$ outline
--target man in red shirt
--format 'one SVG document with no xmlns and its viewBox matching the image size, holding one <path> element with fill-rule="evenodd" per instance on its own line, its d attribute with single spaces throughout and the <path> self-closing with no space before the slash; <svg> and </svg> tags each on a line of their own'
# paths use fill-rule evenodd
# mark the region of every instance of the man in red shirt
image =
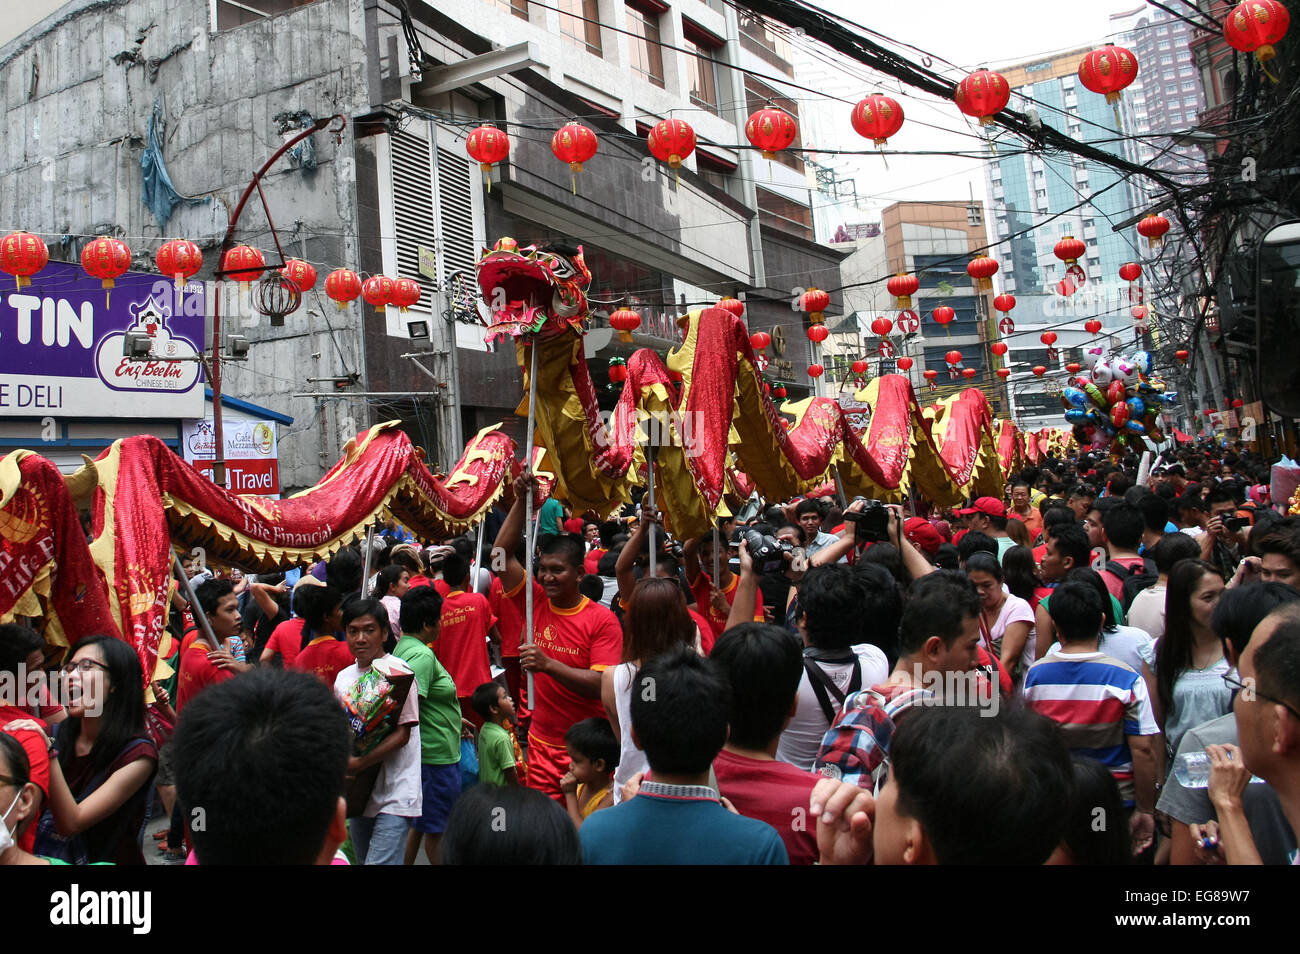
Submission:
<svg viewBox="0 0 1300 954">
<path fill-rule="evenodd" d="M 487 647 L 488 640 L 500 644 L 501 637 L 487 597 L 479 593 L 465 591 L 470 569 L 468 561 L 456 552 L 444 557 L 442 571 L 443 579 L 451 588 L 443 601 L 439 636 L 430 646 L 455 685 L 463 717 L 480 727 L 482 719 L 469 703 L 475 689 L 492 678 Z"/>
<path fill-rule="evenodd" d="M 236 659 L 230 651 L 230 638 L 240 635 L 241 627 L 241 616 L 231 582 L 227 580 L 207 580 L 195 588 L 195 597 L 208 619 L 218 646 L 210 646 L 200 628 L 183 640 L 179 661 L 179 676 L 175 708 L 179 714 L 190 700 L 207 686 L 225 681 L 252 668 L 249 664 Z"/>
<path fill-rule="evenodd" d="M 697 609 L 710 625 L 715 639 L 725 630 L 730 608 L 734 603 L 740 578 L 730 571 L 726 549 L 719 554 L 718 590 L 726 600 L 726 610 L 714 604 L 713 597 L 715 587 L 711 574 L 706 568 L 712 569 L 714 557 L 714 533 L 710 532 L 700 537 L 687 540 L 682 551 L 687 582 L 695 596 Z M 761 592 L 755 594 L 754 621 L 763 622 L 765 618 L 763 608 Z M 723 543 L 724 538 L 718 534 L 719 544 Z"/>
<path fill-rule="evenodd" d="M 791 865 L 811 865 L 818 860 L 815 824 L 799 824 L 806 816 L 810 794 L 819 777 L 775 758 L 780 735 L 795 711 L 797 692 L 804 670 L 799 646 L 783 628 L 768 624 L 744 623 L 727 631 L 716 643 L 711 658 L 726 675 L 733 689 L 728 741 L 712 763 L 720 794 L 729 800 L 741 815 L 764 821 L 774 827 L 784 842 Z"/>
<path fill-rule="evenodd" d="M 622 660 L 622 628 L 613 613 L 579 593 L 585 547 L 580 537 L 562 534 L 543 539 L 533 585 L 534 611 L 533 644 L 520 647 L 520 668 L 533 673 L 535 698 L 531 699 L 532 718 L 528 734 L 528 784 L 560 802 L 564 798 L 559 784 L 569 765 L 564 737 L 571 725 L 586 718 L 605 716 L 600 698 L 601 672 Z M 507 559 L 501 576 L 505 596 L 524 613 L 526 597 L 524 568 L 514 554 L 524 530 L 525 495 L 533 492 L 534 477 L 525 476 L 515 482 L 515 501 L 498 534 L 496 543 Z"/>
</svg>

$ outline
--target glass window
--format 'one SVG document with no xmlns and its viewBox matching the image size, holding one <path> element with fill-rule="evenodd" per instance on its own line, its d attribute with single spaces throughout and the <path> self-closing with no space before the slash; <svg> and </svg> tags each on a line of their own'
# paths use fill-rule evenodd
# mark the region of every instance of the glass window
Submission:
<svg viewBox="0 0 1300 954">
<path fill-rule="evenodd" d="M 529 19 L 528 0 L 491 0 L 491 2 L 512 12 L 515 16 L 525 20 Z"/>
<path fill-rule="evenodd" d="M 690 98 L 692 103 L 716 115 L 721 115 L 721 103 L 719 95 L 720 79 L 719 63 L 713 61 L 723 59 L 724 52 L 722 42 L 684 18 L 683 23 L 683 44 L 688 53 L 687 66 L 690 84 Z"/>
<path fill-rule="evenodd" d="M 315 2 L 315 0 L 239 0 L 216 0 L 216 30 L 222 31 L 250 23 L 259 22 L 272 16 Z"/>
<path fill-rule="evenodd" d="M 560 32 L 596 55 L 602 55 L 602 51 L 599 19 L 598 0 L 556 0 L 556 6 L 559 11 Z"/>
<path fill-rule="evenodd" d="M 630 64 L 634 71 L 646 77 L 656 85 L 664 87 L 664 73 L 662 49 L 660 42 L 659 17 L 657 13 L 645 11 L 629 3 L 626 7 L 627 29 L 629 36 L 629 46 Z"/>
<path fill-rule="evenodd" d="M 814 240 L 814 235 L 811 209 L 807 206 L 760 187 L 756 189 L 760 222 L 778 230 L 810 240 Z"/>
</svg>

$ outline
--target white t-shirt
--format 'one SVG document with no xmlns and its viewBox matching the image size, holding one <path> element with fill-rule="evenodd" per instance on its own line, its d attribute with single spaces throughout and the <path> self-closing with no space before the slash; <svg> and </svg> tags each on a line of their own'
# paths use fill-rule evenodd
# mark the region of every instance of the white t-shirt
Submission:
<svg viewBox="0 0 1300 954">
<path fill-rule="evenodd" d="M 621 664 L 615 668 L 613 677 L 616 712 L 619 720 L 620 736 L 620 760 L 613 777 L 613 796 L 615 805 L 622 801 L 621 791 L 623 784 L 640 772 L 648 771 L 649 767 L 644 751 L 636 746 L 632 740 L 630 728 L 631 724 L 630 706 L 633 677 L 635 673 L 635 666 L 630 662 Z"/>
<path fill-rule="evenodd" d="M 1100 652 L 1124 663 L 1140 674 L 1142 670 L 1143 652 L 1153 641 L 1147 632 L 1132 626 L 1118 626 L 1115 631 L 1103 632 L 1100 644 Z M 1059 640 L 1049 648 L 1048 653 L 1060 652 Z"/>
<path fill-rule="evenodd" d="M 811 772 L 818 752 L 829 725 L 805 670 L 798 688 L 796 712 L 780 737 L 776 758 Z M 861 688 L 865 689 L 884 682 L 889 676 L 888 660 L 880 649 L 870 644 L 859 644 L 850 648 L 857 657 L 861 670 Z M 847 694 L 854 668 L 852 663 L 830 664 L 818 663 L 836 687 Z M 838 711 L 839 705 L 833 695 L 828 694 L 832 704 Z"/>
<path fill-rule="evenodd" d="M 381 764 L 364 816 L 370 818 L 385 814 L 407 817 L 416 817 L 422 815 L 422 797 L 418 701 L 418 685 L 413 681 L 396 724 L 410 726 L 410 737 L 406 744 L 388 755 Z M 387 654 L 374 660 L 372 665 L 385 675 L 410 674 L 414 671 L 396 655 Z M 340 699 L 356 683 L 363 671 L 356 663 L 339 672 L 333 690 Z"/>
<path fill-rule="evenodd" d="M 1166 585 L 1156 584 L 1136 594 L 1127 613 L 1127 620 L 1131 625 L 1148 633 L 1152 639 L 1159 639 L 1165 632 Z"/>
</svg>

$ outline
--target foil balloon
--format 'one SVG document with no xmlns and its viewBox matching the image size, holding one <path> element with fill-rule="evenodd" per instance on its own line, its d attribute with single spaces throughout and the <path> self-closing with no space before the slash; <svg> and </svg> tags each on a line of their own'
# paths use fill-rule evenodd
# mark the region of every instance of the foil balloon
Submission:
<svg viewBox="0 0 1300 954">
<path fill-rule="evenodd" d="M 1086 408 L 1088 401 L 1088 395 L 1081 389 L 1073 387 L 1066 387 L 1063 391 L 1062 397 L 1067 402 L 1069 406 L 1076 408 Z"/>
<path fill-rule="evenodd" d="M 1123 427 L 1128 420 L 1129 416 L 1128 406 L 1121 402 L 1113 405 L 1110 412 L 1111 420 L 1116 428 Z"/>
<path fill-rule="evenodd" d="M 1112 381 L 1112 372 L 1108 363 L 1103 360 L 1099 360 L 1094 366 L 1091 372 L 1091 379 L 1094 384 L 1100 387 L 1105 387 Z"/>
<path fill-rule="evenodd" d="M 1142 375 L 1150 375 L 1154 366 L 1153 359 L 1150 353 L 1146 351 L 1139 351 L 1132 356 L 1132 360 Z"/>
<path fill-rule="evenodd" d="M 1139 420 L 1129 419 L 1124 426 L 1126 431 L 1139 436 L 1144 434 L 1148 431 L 1145 423 Z"/>
<path fill-rule="evenodd" d="M 1088 416 L 1087 412 L 1079 408 L 1071 408 L 1066 410 L 1064 416 L 1066 421 L 1072 424 L 1076 424 L 1080 425 L 1084 423 L 1088 420 Z"/>
<path fill-rule="evenodd" d="M 1106 394 L 1109 404 L 1113 406 L 1122 403 L 1126 399 L 1127 390 L 1123 381 L 1119 380 L 1112 380 L 1107 389 Z"/>
<path fill-rule="evenodd" d="M 1139 397 L 1129 397 L 1125 403 L 1127 404 L 1130 418 L 1139 419 L 1146 413 L 1146 407 L 1144 401 Z"/>
<path fill-rule="evenodd" d="M 1105 395 L 1100 388 L 1090 382 L 1086 382 L 1083 389 L 1088 397 L 1096 407 L 1104 411 L 1109 407 L 1110 403 Z"/>
<path fill-rule="evenodd" d="M 1140 375 L 1137 365 L 1128 359 L 1120 358 L 1111 363 L 1113 378 L 1120 380 L 1127 386 L 1138 382 Z"/>
</svg>

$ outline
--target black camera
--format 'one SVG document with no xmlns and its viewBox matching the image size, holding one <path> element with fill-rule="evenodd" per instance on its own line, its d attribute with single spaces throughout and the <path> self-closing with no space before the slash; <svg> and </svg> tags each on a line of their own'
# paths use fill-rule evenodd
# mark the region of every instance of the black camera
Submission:
<svg viewBox="0 0 1300 954">
<path fill-rule="evenodd" d="M 793 553 L 793 545 L 753 530 L 746 530 L 743 536 L 756 572 L 760 575 L 767 575 L 781 571 L 786 566 L 786 556 Z"/>
<path fill-rule="evenodd" d="M 844 521 L 853 523 L 855 528 L 855 542 L 859 544 L 880 542 L 889 540 L 888 530 L 890 513 L 882 502 L 859 496 L 852 502 L 863 501 L 865 506 L 861 512 L 844 511 Z"/>
</svg>

